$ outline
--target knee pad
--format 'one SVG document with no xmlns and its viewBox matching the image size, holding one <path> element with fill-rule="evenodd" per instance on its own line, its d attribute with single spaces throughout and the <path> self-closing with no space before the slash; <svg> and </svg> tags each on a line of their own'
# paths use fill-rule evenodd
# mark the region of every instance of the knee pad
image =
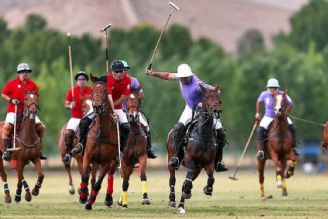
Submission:
<svg viewBox="0 0 328 219">
<path fill-rule="evenodd" d="M 257 139 L 261 141 L 263 141 L 266 137 L 266 129 L 263 127 L 259 126 L 257 129 Z"/>
<path fill-rule="evenodd" d="M 64 132 L 64 139 L 65 145 L 67 145 L 71 146 L 73 144 L 74 138 L 74 131 L 69 129 L 66 129 Z"/>
<path fill-rule="evenodd" d="M 216 134 L 218 146 L 220 147 L 224 147 L 226 143 L 226 136 L 225 132 L 223 128 L 219 128 L 221 129 L 216 130 Z"/>
</svg>

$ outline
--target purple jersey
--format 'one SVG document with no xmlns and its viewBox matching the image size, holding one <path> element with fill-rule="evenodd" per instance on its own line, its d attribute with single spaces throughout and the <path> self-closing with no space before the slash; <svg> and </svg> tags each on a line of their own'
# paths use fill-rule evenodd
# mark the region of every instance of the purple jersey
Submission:
<svg viewBox="0 0 328 219">
<path fill-rule="evenodd" d="M 192 77 L 191 75 L 190 83 L 188 84 L 183 84 L 179 81 L 181 92 L 184 100 L 187 105 L 191 108 L 192 108 L 202 101 L 204 96 L 204 92 L 201 88 L 199 84 L 203 84 L 206 88 L 210 87 L 202 81 L 195 75 L 193 75 Z M 179 80 L 178 76 L 173 79 L 178 80 Z"/>
<path fill-rule="evenodd" d="M 265 105 L 265 116 L 272 118 L 276 117 L 275 116 L 274 107 L 274 95 L 269 93 L 269 91 L 263 91 L 258 98 L 257 102 Z M 287 104 L 289 105 L 293 103 L 291 99 L 287 94 L 286 96 Z M 282 93 L 284 93 L 280 90 L 279 90 L 276 92 Z"/>
</svg>

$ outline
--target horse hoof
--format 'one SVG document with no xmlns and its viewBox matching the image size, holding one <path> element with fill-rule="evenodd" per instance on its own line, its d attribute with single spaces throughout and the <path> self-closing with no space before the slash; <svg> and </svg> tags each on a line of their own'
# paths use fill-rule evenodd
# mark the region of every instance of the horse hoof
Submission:
<svg viewBox="0 0 328 219">
<path fill-rule="evenodd" d="M 187 194 L 184 192 L 183 191 L 182 196 L 184 199 L 190 199 L 192 195 L 190 194 L 192 193 Z"/>
<path fill-rule="evenodd" d="M 204 194 L 207 195 L 212 196 L 212 189 L 209 189 L 208 186 L 205 186 L 203 189 Z"/>
<path fill-rule="evenodd" d="M 141 203 L 143 204 L 141 205 L 150 205 L 150 200 L 147 198 L 143 198 Z"/>
<path fill-rule="evenodd" d="M 92 205 L 88 203 L 88 204 L 85 205 L 85 210 L 92 210 Z"/>
<path fill-rule="evenodd" d="M 69 193 L 72 195 L 76 194 L 75 193 L 75 189 L 73 185 L 70 185 L 69 188 Z"/>
<path fill-rule="evenodd" d="M 282 194 L 283 197 L 287 197 L 288 196 L 288 192 L 287 191 L 283 191 Z"/>
<path fill-rule="evenodd" d="M 121 209 L 128 209 L 128 208 L 127 204 L 123 204 L 122 206 L 121 204 Z"/>
<path fill-rule="evenodd" d="M 6 192 L 5 196 L 5 200 L 4 198 L 6 204 L 7 202 L 8 204 L 12 202 L 12 201 L 11 197 L 9 193 L 7 194 Z"/>
<path fill-rule="evenodd" d="M 290 171 L 287 171 L 286 178 L 289 178 L 294 175 L 294 173 Z"/>
<path fill-rule="evenodd" d="M 279 188 L 282 188 L 282 183 L 281 182 L 277 182 L 277 186 L 276 184 L 277 188 L 281 189 Z"/>
<path fill-rule="evenodd" d="M 32 191 L 32 195 L 34 196 L 38 196 L 39 194 L 39 189 L 35 187 L 34 187 Z"/>
<path fill-rule="evenodd" d="M 183 207 L 179 207 L 178 210 L 179 213 L 181 214 L 185 214 L 186 212 L 184 208 Z"/>
<path fill-rule="evenodd" d="M 79 199 L 79 203 L 82 204 L 86 204 L 87 200 L 86 198 L 84 199 L 80 197 Z"/>
<path fill-rule="evenodd" d="M 173 208 L 177 207 L 176 206 L 176 202 L 174 201 L 169 201 L 168 205 Z"/>
<path fill-rule="evenodd" d="M 113 204 L 113 199 L 111 195 L 106 195 L 105 204 L 107 207 L 111 207 Z"/>
<path fill-rule="evenodd" d="M 25 196 L 25 200 L 28 202 L 30 202 L 32 200 L 32 196 L 30 192 L 28 192 L 30 191 L 26 192 Z"/>
<path fill-rule="evenodd" d="M 21 196 L 16 196 L 15 194 L 15 202 L 17 203 L 21 201 Z"/>
</svg>

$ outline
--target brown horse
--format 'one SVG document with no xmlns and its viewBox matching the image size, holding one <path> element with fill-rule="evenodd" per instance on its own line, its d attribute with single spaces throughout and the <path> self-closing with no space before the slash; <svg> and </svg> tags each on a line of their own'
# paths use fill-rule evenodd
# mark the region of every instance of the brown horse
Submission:
<svg viewBox="0 0 328 219">
<path fill-rule="evenodd" d="M 93 107 L 96 113 L 96 118 L 88 134 L 83 160 L 83 171 L 80 195 L 79 201 L 84 204 L 87 200 L 88 192 L 88 182 L 91 168 L 90 163 L 96 163 L 102 166 L 99 173 L 98 179 L 95 184 L 89 197 L 88 202 L 85 206 L 85 210 L 91 210 L 101 187 L 101 184 L 105 176 L 109 172 L 114 173 L 117 163 L 116 158 L 118 155 L 118 140 L 117 135 L 116 122 L 113 116 L 113 113 L 110 107 L 108 97 L 107 87 L 106 83 L 91 75 L 91 80 L 93 81 L 92 96 L 92 101 Z M 106 196 L 105 205 L 110 206 L 112 203 L 112 196 L 108 187 Z"/>
<path fill-rule="evenodd" d="M 124 146 L 122 165 L 121 170 L 121 174 L 123 178 L 122 190 L 119 203 L 123 208 L 127 208 L 127 201 L 128 197 L 127 192 L 129 185 L 129 180 L 134 168 L 135 164 L 140 163 L 140 176 L 142 187 L 142 191 L 143 195 L 142 204 L 151 204 L 147 194 L 147 180 L 145 171 L 147 164 L 147 137 L 143 127 L 140 122 L 139 113 L 141 102 L 141 98 L 137 93 L 133 93 L 128 97 L 127 102 L 127 118 L 129 122 L 131 130 L 125 147 Z"/>
<path fill-rule="evenodd" d="M 275 117 L 272 126 L 269 131 L 268 136 L 268 143 L 267 147 L 268 155 L 268 159 L 272 160 L 276 169 L 276 182 L 277 188 L 281 188 L 283 197 L 288 195 L 285 179 L 291 177 L 294 173 L 294 169 L 296 164 L 297 158 L 295 154 L 292 149 L 293 143 L 293 137 L 291 133 L 288 128 L 287 115 L 285 111 L 287 106 L 286 96 L 288 91 L 286 91 L 282 93 L 276 93 L 274 96 L 274 105 Z M 266 160 L 258 160 L 259 181 L 260 185 L 260 196 L 262 199 L 266 199 L 264 193 L 264 171 Z M 291 160 L 291 164 L 286 172 L 287 165 L 287 161 Z"/>
<path fill-rule="evenodd" d="M 208 89 L 200 85 L 205 94 L 202 103 L 202 108 L 192 124 L 192 130 L 188 136 L 184 157 L 183 155 L 181 164 L 187 168 L 187 175 L 182 187 L 182 193 L 178 209 L 179 213 L 185 213 L 185 207 L 184 205 L 185 199 L 190 199 L 191 197 L 192 182 L 196 179 L 203 168 L 204 168 L 208 176 L 207 184 L 203 190 L 206 195 L 212 195 L 214 180 L 213 174 L 214 172 L 214 162 L 217 150 L 217 146 L 213 129 L 214 121 L 221 109 L 220 100 L 220 94 L 217 86 L 214 90 Z M 168 166 L 170 172 L 169 187 L 170 185 L 169 205 L 174 208 L 176 204 L 175 201 L 175 168 Z M 174 133 L 172 129 L 168 136 L 167 146 L 168 156 L 169 161 L 173 155 L 173 143 Z"/>
<path fill-rule="evenodd" d="M 4 199 L 6 203 L 11 203 L 11 197 L 8 183 L 7 182 L 7 175 L 4 168 L 3 161 L 4 160 L 0 159 L 0 175 L 3 182 L 3 186 L 5 198 Z M 1 133 L 2 133 L 2 129 L 4 125 L 4 123 L 2 120 L 0 123 L 0 147 L 3 151 L 4 148 L 3 141 Z M 0 150 L 0 154 L 2 155 L 2 153 Z"/>
<path fill-rule="evenodd" d="M 321 146 L 323 148 L 327 151 L 328 149 L 328 120 L 325 124 L 324 128 L 322 141 Z"/>
<path fill-rule="evenodd" d="M 66 153 L 65 141 L 64 140 L 64 135 L 66 128 L 66 123 L 61 129 L 58 138 L 58 149 L 62 158 L 63 158 Z M 69 192 L 71 195 L 75 194 L 75 190 L 71 173 L 71 162 L 67 163 L 63 162 L 65 168 L 68 174 L 69 180 Z M 82 165 L 83 157 L 80 153 L 76 155 L 71 155 L 75 158 L 80 175 L 82 176 Z M 82 104 L 82 108 L 83 114 L 85 114 L 90 110 L 90 106 L 85 102 L 90 101 L 92 101 L 87 98 L 83 98 Z M 94 184 L 96 179 L 96 172 L 97 168 L 96 165 L 92 166 L 91 177 L 91 186 L 93 187 Z M 73 145 L 77 144 L 79 140 L 75 134 L 74 137 Z"/>
<path fill-rule="evenodd" d="M 21 202 L 21 197 L 22 185 L 26 191 L 25 198 L 26 201 L 31 201 L 32 197 L 28 184 L 24 178 L 23 173 L 24 168 L 30 161 L 33 163 L 38 174 L 38 178 L 36 183 L 32 191 L 32 195 L 37 196 L 42 185 L 44 177 L 42 170 L 40 158 L 40 152 L 42 145 L 40 137 L 38 133 L 37 133 L 35 120 L 37 113 L 39 102 L 39 98 L 38 93 L 31 91 L 25 93 L 24 102 L 24 110 L 21 121 L 19 130 L 17 128 L 17 135 L 13 137 L 16 142 L 16 146 L 21 150 L 13 151 L 13 159 L 17 161 L 17 165 L 16 169 L 18 181 L 17 184 L 17 188 L 15 196 L 15 202 Z"/>
</svg>

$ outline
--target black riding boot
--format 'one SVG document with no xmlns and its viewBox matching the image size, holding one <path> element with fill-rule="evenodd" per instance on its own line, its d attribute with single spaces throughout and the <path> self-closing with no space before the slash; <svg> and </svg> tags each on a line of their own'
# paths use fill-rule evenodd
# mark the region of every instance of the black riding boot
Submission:
<svg viewBox="0 0 328 219">
<path fill-rule="evenodd" d="M 178 169 L 179 165 L 179 160 L 178 156 L 180 151 L 180 147 L 184 136 L 184 124 L 179 122 L 179 123 L 176 124 L 173 130 L 174 130 L 175 134 L 174 139 L 174 144 L 173 148 L 174 150 L 174 154 L 169 163 L 169 166 L 174 168 L 177 169 Z"/>
<path fill-rule="evenodd" d="M 217 149 L 215 161 L 215 168 L 216 172 L 219 172 L 228 171 L 228 168 L 227 168 L 222 160 L 223 154 L 223 149 L 226 143 L 226 137 L 224 129 L 221 128 L 217 130 L 216 131 Z"/>
<path fill-rule="evenodd" d="M 299 153 L 296 148 L 296 128 L 294 124 L 290 124 L 288 127 L 292 135 L 293 139 L 293 144 L 292 148 L 293 146 L 293 151 L 296 156 L 300 155 L 299 154 Z"/>
<path fill-rule="evenodd" d="M 130 128 L 129 123 L 123 123 L 121 124 L 120 125 L 120 130 L 121 134 L 120 135 L 121 139 L 120 137 L 121 149 L 120 147 L 121 152 L 123 152 L 129 136 L 130 130 Z"/>
<path fill-rule="evenodd" d="M 265 145 L 266 133 L 266 129 L 263 127 L 259 126 L 257 129 L 257 139 L 259 146 L 259 150 L 258 150 L 256 155 L 258 160 L 264 160 L 265 158 Z"/>
<path fill-rule="evenodd" d="M 157 157 L 154 152 L 152 148 L 151 141 L 150 129 L 148 132 L 146 129 L 147 143 L 147 157 L 153 159 L 157 158 Z"/>
<path fill-rule="evenodd" d="M 2 159 L 9 162 L 11 159 L 11 152 L 9 151 L 7 151 L 8 148 L 9 150 L 12 146 L 10 143 L 10 139 L 3 139 L 3 142 L 6 150 L 4 151 L 3 156 L 2 154 Z"/>
<path fill-rule="evenodd" d="M 93 120 L 94 119 L 92 119 L 88 117 L 85 117 L 80 121 L 79 126 L 79 137 L 80 141 L 71 151 L 72 154 L 74 155 L 78 154 L 82 154 L 83 152 L 86 141 L 87 136 L 89 129 L 90 126 Z"/>
</svg>

